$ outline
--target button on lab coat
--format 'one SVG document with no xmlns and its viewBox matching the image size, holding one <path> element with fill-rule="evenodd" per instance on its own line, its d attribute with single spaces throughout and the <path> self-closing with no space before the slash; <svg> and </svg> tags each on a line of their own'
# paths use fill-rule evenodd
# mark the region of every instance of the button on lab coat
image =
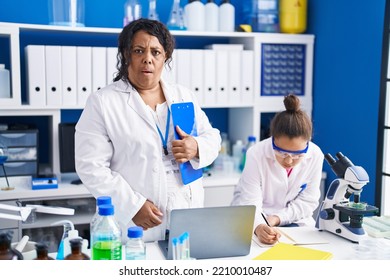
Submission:
<svg viewBox="0 0 390 280">
<path fill-rule="evenodd" d="M 106 195 L 111 196 L 115 209 L 115 216 L 122 228 L 122 240 L 126 240 L 127 228 L 133 225 L 132 219 L 147 199 L 151 201 L 165 214 L 167 206 L 167 192 L 166 173 L 162 159 L 162 144 L 153 118 L 139 94 L 131 85 L 123 81 L 117 81 L 90 95 L 76 128 L 75 139 L 75 159 L 77 172 L 83 183 L 95 197 Z M 191 160 L 192 166 L 197 169 L 210 165 L 218 155 L 221 142 L 219 131 L 211 126 L 207 117 L 198 104 L 195 97 L 191 91 L 178 85 L 170 85 L 161 81 L 161 83 L 168 106 L 175 102 L 193 102 L 198 133 L 196 140 L 198 144 L 199 158 Z M 204 193 L 201 178 L 183 187 L 190 190 L 192 199 L 187 207 L 203 207 Z M 167 225 L 167 217 L 164 216 L 162 225 L 144 231 L 144 241 L 151 241 L 164 239 Z"/>
<path fill-rule="evenodd" d="M 272 141 L 272 137 L 257 143 L 247 151 L 246 163 L 241 177 L 234 193 L 233 205 L 256 205 L 255 227 L 261 223 L 265 223 L 261 215 L 261 211 L 267 215 L 278 215 L 280 219 L 280 225 L 284 225 L 292 223 L 296 223 L 300 225 L 314 225 L 313 212 L 317 207 L 319 203 L 320 193 L 320 186 L 322 175 L 322 170 L 324 155 L 318 146 L 310 141 L 308 150 L 305 156 L 298 165 L 295 166 L 288 177 L 287 172 L 277 161 L 273 150 Z"/>
</svg>

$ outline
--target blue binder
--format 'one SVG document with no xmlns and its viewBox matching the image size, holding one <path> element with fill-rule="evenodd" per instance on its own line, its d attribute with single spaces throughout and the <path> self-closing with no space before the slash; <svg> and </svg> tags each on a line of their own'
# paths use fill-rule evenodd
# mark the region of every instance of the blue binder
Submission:
<svg viewBox="0 0 390 280">
<path fill-rule="evenodd" d="M 183 131 L 192 136 L 197 136 L 197 132 L 195 119 L 194 106 L 192 102 L 185 102 L 181 103 L 173 103 L 171 106 L 171 110 L 174 128 L 175 139 L 180 139 L 180 137 L 175 130 L 177 124 Z M 179 164 L 179 166 L 183 183 L 186 185 L 202 177 L 203 175 L 203 170 L 199 169 L 195 170 L 189 162 L 184 162 L 186 163 Z"/>
</svg>

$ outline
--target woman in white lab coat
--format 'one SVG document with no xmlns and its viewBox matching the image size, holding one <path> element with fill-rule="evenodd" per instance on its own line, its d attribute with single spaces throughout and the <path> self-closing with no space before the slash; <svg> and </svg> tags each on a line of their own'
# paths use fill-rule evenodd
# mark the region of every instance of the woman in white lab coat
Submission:
<svg viewBox="0 0 390 280">
<path fill-rule="evenodd" d="M 75 142 L 75 152 L 76 170 L 83 183 L 95 197 L 106 195 L 111 196 L 115 209 L 115 215 L 122 228 L 122 240 L 126 239 L 127 227 L 137 224 L 145 229 L 144 241 L 164 240 L 169 223 L 168 219 L 170 211 L 175 208 L 203 207 L 204 193 L 201 178 L 185 186 L 182 182 L 178 164 L 189 161 L 195 170 L 210 165 L 218 155 L 221 142 L 219 131 L 211 126 L 206 115 L 201 109 L 193 92 L 184 87 L 164 82 L 161 77 L 164 66 L 170 62 L 174 48 L 174 38 L 162 23 L 146 19 L 139 19 L 124 27 L 119 37 L 118 56 L 118 73 L 112 84 L 90 95 L 76 127 Z M 189 136 L 178 128 L 173 127 L 170 105 L 177 102 L 193 102 L 198 136 Z M 180 134 L 181 140 L 174 140 L 174 129 Z"/>
<path fill-rule="evenodd" d="M 314 225 L 313 212 L 318 206 L 320 195 L 320 187 L 324 155 L 318 146 L 311 142 L 312 130 L 312 124 L 307 114 L 300 109 L 300 101 L 296 95 L 288 95 L 283 99 L 286 110 L 276 114 L 271 123 L 270 131 L 271 137 L 257 143 L 247 151 L 246 161 L 244 169 L 234 194 L 232 205 L 256 205 L 255 225 L 255 234 L 262 243 L 271 244 L 275 243 L 280 235 L 273 227 L 278 226 Z"/>
</svg>

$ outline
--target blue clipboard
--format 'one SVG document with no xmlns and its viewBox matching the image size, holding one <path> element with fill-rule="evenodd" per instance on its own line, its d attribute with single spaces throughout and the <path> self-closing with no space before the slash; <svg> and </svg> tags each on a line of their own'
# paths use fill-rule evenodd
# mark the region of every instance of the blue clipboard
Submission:
<svg viewBox="0 0 390 280">
<path fill-rule="evenodd" d="M 197 136 L 196 122 L 195 121 L 194 104 L 191 102 L 184 102 L 182 103 L 174 103 L 171 105 L 172 121 L 173 119 L 174 131 L 175 139 L 180 139 L 180 137 L 176 131 L 176 125 L 178 125 L 183 131 L 192 136 Z M 184 162 L 186 163 L 179 164 L 179 166 L 183 183 L 186 185 L 202 177 L 203 175 L 203 170 L 199 169 L 195 170 L 189 162 Z"/>
</svg>

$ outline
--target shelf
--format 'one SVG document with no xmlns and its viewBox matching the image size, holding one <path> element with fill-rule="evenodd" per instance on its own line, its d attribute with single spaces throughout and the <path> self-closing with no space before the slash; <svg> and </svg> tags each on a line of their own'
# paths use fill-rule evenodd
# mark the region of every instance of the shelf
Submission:
<svg viewBox="0 0 390 280">
<path fill-rule="evenodd" d="M 62 226 L 60 225 L 52 225 L 52 224 L 61 220 L 70 220 L 74 225 L 83 224 L 89 224 L 94 214 L 94 212 L 92 213 L 83 213 L 72 216 L 52 215 L 38 216 L 37 220 L 33 223 L 21 223 L 21 228 L 23 229 L 40 228 L 58 226 Z"/>
</svg>

